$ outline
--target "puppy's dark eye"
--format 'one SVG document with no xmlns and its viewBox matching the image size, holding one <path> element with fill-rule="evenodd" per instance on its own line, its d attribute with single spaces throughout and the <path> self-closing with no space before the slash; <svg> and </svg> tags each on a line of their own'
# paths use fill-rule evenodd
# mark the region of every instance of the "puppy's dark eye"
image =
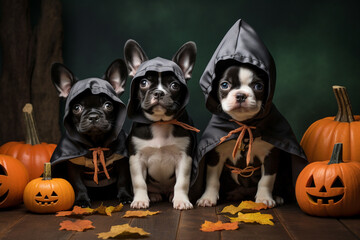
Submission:
<svg viewBox="0 0 360 240">
<path fill-rule="evenodd" d="M 144 89 L 149 87 L 150 84 L 148 80 L 144 79 L 140 81 L 140 88 Z"/>
<path fill-rule="evenodd" d="M 180 84 L 179 84 L 176 82 L 172 82 L 170 85 L 171 90 L 178 91 L 180 88 Z"/>
<path fill-rule="evenodd" d="M 262 91 L 264 87 L 262 83 L 256 83 L 254 86 L 254 90 L 258 91 Z"/>
<path fill-rule="evenodd" d="M 79 104 L 75 104 L 72 109 L 72 111 L 74 114 L 78 114 L 82 113 L 82 112 L 84 108 L 83 106 Z"/>
<path fill-rule="evenodd" d="M 113 104 L 110 102 L 105 102 L 103 106 L 104 110 L 108 111 L 112 111 L 113 109 Z"/>
<path fill-rule="evenodd" d="M 230 88 L 230 83 L 226 81 L 224 81 L 220 83 L 220 87 L 222 90 L 226 90 Z"/>
</svg>

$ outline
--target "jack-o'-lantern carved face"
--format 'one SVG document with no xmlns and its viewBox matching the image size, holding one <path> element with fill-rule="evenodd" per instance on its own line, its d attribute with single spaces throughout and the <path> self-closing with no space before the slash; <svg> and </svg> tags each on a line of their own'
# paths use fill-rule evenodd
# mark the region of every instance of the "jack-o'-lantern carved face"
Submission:
<svg viewBox="0 0 360 240">
<path fill-rule="evenodd" d="M 307 195 L 310 201 L 315 204 L 331 204 L 329 205 L 335 204 L 342 200 L 344 196 L 345 190 L 343 182 L 339 176 L 337 176 L 332 180 L 328 179 L 325 183 L 324 178 L 325 177 L 319 178 L 319 177 L 315 180 L 313 174 L 309 179 L 306 185 L 306 189 Z"/>
<path fill-rule="evenodd" d="M 50 192 L 46 193 L 46 191 L 43 191 L 43 193 L 39 192 L 36 195 L 34 199 L 37 204 L 40 205 L 50 205 L 57 204 L 58 200 L 59 200 L 58 196 L 55 191 Z"/>
<path fill-rule="evenodd" d="M 314 162 L 306 166 L 299 175 L 296 184 L 296 198 L 301 209 L 306 213 L 317 216 L 332 216 L 334 217 L 349 216 L 360 214 L 360 206 L 359 202 L 360 198 L 360 162 L 342 162 L 342 145 L 336 144 L 330 161 Z"/>
<path fill-rule="evenodd" d="M 7 177 L 8 175 L 6 170 L 1 164 L 0 166 L 0 206 L 6 200 L 9 192 L 9 190 L 7 186 Z"/>
</svg>

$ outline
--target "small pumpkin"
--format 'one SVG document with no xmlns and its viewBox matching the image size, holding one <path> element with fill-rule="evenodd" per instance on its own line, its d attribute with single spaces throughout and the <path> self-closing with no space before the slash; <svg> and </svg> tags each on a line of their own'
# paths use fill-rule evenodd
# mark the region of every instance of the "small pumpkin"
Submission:
<svg viewBox="0 0 360 240">
<path fill-rule="evenodd" d="M 324 161 L 330 159 L 332 151 L 332 147 L 336 143 L 340 142 L 344 144 L 344 161 L 356 161 L 360 162 L 360 138 L 360 116 L 353 116 L 350 101 L 345 87 L 339 86 L 333 86 L 333 90 L 338 104 L 338 114 L 334 117 L 326 117 L 315 122 L 307 129 L 302 138 L 300 144 L 304 150 L 309 162 L 320 161 Z"/>
<path fill-rule="evenodd" d="M 70 183 L 64 179 L 58 178 L 51 178 L 51 163 L 44 163 L 44 173 L 43 178 L 34 179 L 28 183 L 25 189 L 23 198 L 24 202 L 26 208 L 31 211 L 37 213 L 52 213 L 64 210 L 68 210 L 73 206 L 75 198 L 75 194 L 73 189 Z"/>
<path fill-rule="evenodd" d="M 308 214 L 318 216 L 330 216 L 335 217 L 350 216 L 360 214 L 360 190 L 360 162 L 342 162 L 342 154 L 343 144 L 338 142 L 334 147 L 330 161 L 313 162 L 306 166 L 299 175 L 296 184 L 296 199 L 301 209 Z"/>
<path fill-rule="evenodd" d="M 23 163 L 16 159 L 10 156 L 0 154 L 0 208 L 4 208 L 14 206 L 22 203 L 22 198 L 25 187 L 29 180 L 28 173 Z"/>
<path fill-rule="evenodd" d="M 10 142 L 6 143 L 0 147 L 0 154 L 10 155 L 19 160 L 24 164 L 28 171 L 30 180 L 40 177 L 43 171 L 43 165 L 45 162 L 49 162 L 53 152 L 57 146 L 54 144 L 40 143 L 37 132 L 33 115 L 33 109 L 32 105 L 28 103 L 24 106 L 23 110 L 25 118 L 26 134 L 26 142 Z"/>
</svg>

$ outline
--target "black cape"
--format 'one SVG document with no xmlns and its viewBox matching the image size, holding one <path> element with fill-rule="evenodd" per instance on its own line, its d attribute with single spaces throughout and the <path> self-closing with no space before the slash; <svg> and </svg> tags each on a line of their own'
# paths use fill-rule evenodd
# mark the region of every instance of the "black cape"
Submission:
<svg viewBox="0 0 360 240">
<path fill-rule="evenodd" d="M 174 62 L 170 60 L 159 57 L 148 60 L 142 63 L 137 70 L 137 71 L 131 82 L 129 102 L 128 101 L 127 112 L 128 116 L 133 122 L 132 129 L 137 123 L 146 124 L 150 124 L 155 123 L 145 117 L 141 108 L 141 103 L 137 97 L 139 85 L 140 80 L 145 76 L 147 72 L 151 71 L 160 72 L 172 72 L 175 76 L 180 82 L 183 87 L 183 91 L 184 99 L 178 111 L 174 117 L 174 119 L 192 126 L 194 126 L 192 120 L 186 112 L 185 108 L 188 103 L 189 99 L 189 93 L 187 83 L 185 79 L 184 75 L 180 67 Z M 191 130 L 191 135 L 192 141 L 190 141 L 194 143 L 191 147 L 190 152 L 193 158 L 196 148 L 196 133 Z"/>
<path fill-rule="evenodd" d="M 218 82 L 223 73 L 229 66 L 236 65 L 245 65 L 260 72 L 266 76 L 265 84 L 268 88 L 266 99 L 263 103 L 262 109 L 253 119 L 243 122 L 245 125 L 257 127 L 253 132 L 254 138 L 258 137 L 281 150 L 281 157 L 280 164 L 277 176 L 277 181 L 281 181 L 282 188 L 280 192 L 288 193 L 292 191 L 297 176 L 301 170 L 307 163 L 306 157 L 295 136 L 288 122 L 280 113 L 272 102 L 276 80 L 276 70 L 274 60 L 266 47 L 254 30 L 247 23 L 240 19 L 234 24 L 226 34 L 220 43 L 209 62 L 200 80 L 200 85 L 205 96 L 206 104 L 207 109 L 213 114 L 211 119 L 206 128 L 199 143 L 196 160 L 192 173 L 193 185 L 192 193 L 197 194 L 203 190 L 203 184 L 206 172 L 206 167 L 203 160 L 205 155 L 219 144 L 220 138 L 227 135 L 230 131 L 240 127 L 238 124 L 230 121 L 231 117 L 223 112 L 221 110 L 220 104 L 215 91 L 213 91 L 214 87 Z M 239 134 L 233 134 L 227 141 L 238 138 Z M 275 188 L 279 184 L 275 183 Z"/>
<path fill-rule="evenodd" d="M 127 157 L 127 152 L 125 143 L 126 141 L 126 134 L 122 128 L 126 115 L 126 108 L 122 101 L 117 96 L 112 86 L 105 80 L 97 78 L 91 78 L 82 80 L 76 82 L 72 88 L 66 100 L 65 107 L 65 112 L 63 120 L 65 129 L 66 130 L 62 137 L 53 154 L 50 161 L 52 165 L 53 175 L 59 177 L 66 177 L 66 169 L 64 172 L 64 163 L 72 159 L 80 157 L 92 158 L 92 153 L 89 149 L 93 147 L 100 147 L 109 148 L 109 151 L 104 151 L 105 158 L 106 158 L 114 154 L 118 154 Z M 72 123 L 70 112 L 71 111 L 70 107 L 73 100 L 78 96 L 89 91 L 93 94 L 104 94 L 113 100 L 114 106 L 117 110 L 115 125 L 109 137 L 102 146 L 92 146 L 90 142 L 85 138 L 82 137 L 75 129 Z"/>
</svg>

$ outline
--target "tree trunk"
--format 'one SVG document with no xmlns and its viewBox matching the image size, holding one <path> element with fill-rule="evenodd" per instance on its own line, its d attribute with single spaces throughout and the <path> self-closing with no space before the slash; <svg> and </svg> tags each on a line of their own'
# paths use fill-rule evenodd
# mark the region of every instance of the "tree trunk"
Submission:
<svg viewBox="0 0 360 240">
<path fill-rule="evenodd" d="M 41 0 L 41 15 L 36 26 L 32 30 L 29 5 L 34 2 L 27 0 L 1 0 L 1 26 L 0 37 L 2 49 L 2 68 L 0 90 L 0 144 L 10 141 L 16 141 L 25 140 L 25 129 L 22 114 L 22 107 L 30 101 L 33 105 L 36 113 L 35 118 L 38 128 L 40 141 L 49 142 L 58 142 L 60 135 L 58 127 L 58 98 L 54 87 L 51 82 L 50 71 L 52 62 L 62 62 L 62 39 L 63 33 L 61 19 L 61 4 L 60 0 Z"/>
</svg>

